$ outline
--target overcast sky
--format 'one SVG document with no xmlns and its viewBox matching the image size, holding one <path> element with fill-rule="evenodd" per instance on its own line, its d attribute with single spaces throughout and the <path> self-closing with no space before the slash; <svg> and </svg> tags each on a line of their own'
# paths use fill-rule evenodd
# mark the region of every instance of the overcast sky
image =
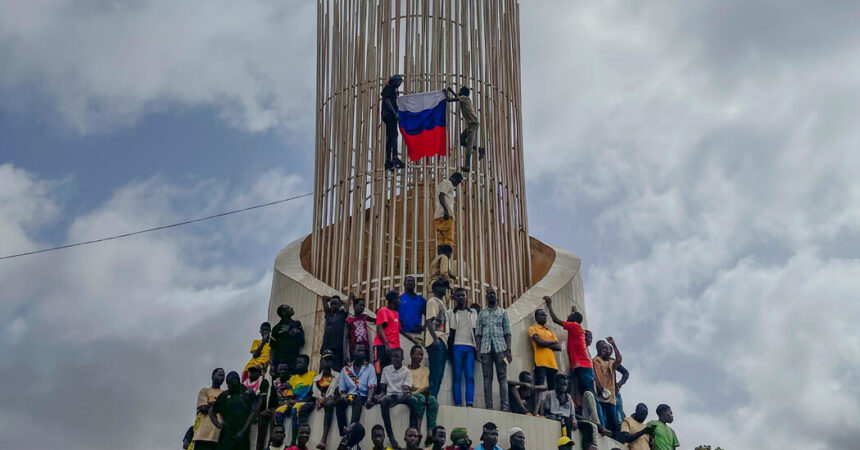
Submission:
<svg viewBox="0 0 860 450">
<path fill-rule="evenodd" d="M 683 450 L 706 442 L 730 449 L 774 448 L 855 449 L 860 426 L 860 196 L 860 3 L 853 1 L 526 1 L 521 1 L 526 165 L 531 233 L 582 256 L 590 326 L 600 338 L 611 335 L 617 339 L 632 378 L 623 391 L 628 410 L 638 402 L 672 404 Z M 105 236 L 308 192 L 312 189 L 315 1 L 150 0 L 146 1 L 0 1 L 0 255 Z M 243 215 L 103 244 L 0 262 L 0 449 L 175 449 L 193 418 L 194 400 L 214 367 L 240 368 L 267 308 L 274 255 L 286 244 L 310 232 L 310 202 L 306 199 Z"/>
</svg>

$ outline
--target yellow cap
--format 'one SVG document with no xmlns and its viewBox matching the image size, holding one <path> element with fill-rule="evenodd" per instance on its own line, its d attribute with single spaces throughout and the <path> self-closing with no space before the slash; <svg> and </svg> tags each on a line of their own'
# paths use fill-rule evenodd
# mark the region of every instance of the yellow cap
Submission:
<svg viewBox="0 0 860 450">
<path fill-rule="evenodd" d="M 574 443 L 574 441 L 568 437 L 567 436 L 563 436 L 558 440 L 557 445 L 558 446 L 566 445 L 567 444 Z"/>
</svg>

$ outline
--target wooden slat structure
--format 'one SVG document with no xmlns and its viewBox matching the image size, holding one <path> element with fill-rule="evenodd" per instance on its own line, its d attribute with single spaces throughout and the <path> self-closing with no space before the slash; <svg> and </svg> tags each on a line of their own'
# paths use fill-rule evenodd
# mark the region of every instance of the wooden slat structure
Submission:
<svg viewBox="0 0 860 450">
<path fill-rule="evenodd" d="M 318 0 L 317 106 L 315 188 L 311 265 L 315 276 L 345 293 L 363 296 L 373 311 L 387 290 L 401 287 L 405 275 L 415 275 L 420 291 L 429 292 L 423 284 L 436 249 L 433 221 L 435 186 L 462 165 L 464 156 L 457 139 L 463 127 L 455 102 L 448 106 L 448 157 L 426 158 L 416 163 L 409 162 L 401 140 L 401 156 L 407 168 L 390 172 L 384 169 L 384 125 L 381 120 L 381 90 L 391 74 L 404 75 L 403 93 L 414 93 L 468 86 L 481 122 L 477 143 L 488 151 L 482 162 L 473 158 L 472 170 L 457 189 L 455 220 L 456 225 L 455 266 L 460 285 L 468 290 L 471 301 L 482 302 L 486 288 L 495 287 L 504 306 L 509 305 L 530 286 L 530 262 L 523 161 L 519 25 L 519 8 L 516 0 Z"/>
</svg>

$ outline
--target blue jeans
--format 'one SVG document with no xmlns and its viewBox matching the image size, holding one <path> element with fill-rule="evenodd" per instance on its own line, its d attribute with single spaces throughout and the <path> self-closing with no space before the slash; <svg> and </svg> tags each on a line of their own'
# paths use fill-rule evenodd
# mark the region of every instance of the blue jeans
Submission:
<svg viewBox="0 0 860 450">
<path fill-rule="evenodd" d="M 620 425 L 623 421 L 626 416 L 623 410 L 623 400 L 620 391 L 616 390 L 616 423 L 619 424 L 619 431 L 620 429 Z"/>
<path fill-rule="evenodd" d="M 578 393 L 581 394 L 587 390 L 592 392 L 596 398 L 596 393 L 594 387 L 594 375 L 593 368 L 587 367 L 578 367 L 573 369 L 573 373 L 576 378 Z"/>
<path fill-rule="evenodd" d="M 429 376 L 430 394 L 434 397 L 438 397 L 441 384 L 444 375 L 448 357 L 447 356 L 448 351 L 446 345 L 441 339 L 437 339 L 435 343 L 427 347 L 429 366 Z"/>
<path fill-rule="evenodd" d="M 595 390 L 594 375 L 593 368 L 583 367 L 578 367 L 572 370 L 574 375 L 575 375 L 577 383 L 577 387 L 579 394 L 589 391 L 594 395 L 596 400 L 598 398 Z M 607 426 L 602 403 L 598 403 L 597 412 L 601 422 L 601 426 L 605 427 Z"/>
<path fill-rule="evenodd" d="M 605 420 L 604 427 L 612 432 L 612 436 L 615 437 L 617 436 L 620 430 L 620 425 L 617 421 L 616 412 L 616 405 L 609 403 L 600 402 L 599 405 L 603 413 L 603 416 L 602 420 Z"/>
<path fill-rule="evenodd" d="M 474 347 L 466 345 L 454 345 L 453 349 L 454 361 L 453 367 L 454 371 L 452 384 L 453 398 L 455 406 L 462 406 L 462 397 L 461 382 L 463 377 L 465 377 L 466 383 L 466 404 L 471 406 L 474 402 L 474 372 L 476 351 Z"/>
</svg>

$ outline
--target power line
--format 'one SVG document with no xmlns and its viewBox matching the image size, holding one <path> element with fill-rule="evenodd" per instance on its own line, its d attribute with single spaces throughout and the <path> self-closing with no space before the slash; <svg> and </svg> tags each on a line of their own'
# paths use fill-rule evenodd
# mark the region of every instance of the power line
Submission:
<svg viewBox="0 0 860 450">
<path fill-rule="evenodd" d="M 312 192 L 263 204 L 256 205 L 236 210 L 229 211 L 209 216 L 161 226 L 98 239 L 80 242 L 44 249 L 22 253 L 9 255 L 0 257 L 0 260 L 10 259 L 20 257 L 64 249 L 118 239 L 146 233 L 166 229 L 177 227 L 243 212 L 270 206 L 309 196 L 313 194 Z"/>
</svg>

